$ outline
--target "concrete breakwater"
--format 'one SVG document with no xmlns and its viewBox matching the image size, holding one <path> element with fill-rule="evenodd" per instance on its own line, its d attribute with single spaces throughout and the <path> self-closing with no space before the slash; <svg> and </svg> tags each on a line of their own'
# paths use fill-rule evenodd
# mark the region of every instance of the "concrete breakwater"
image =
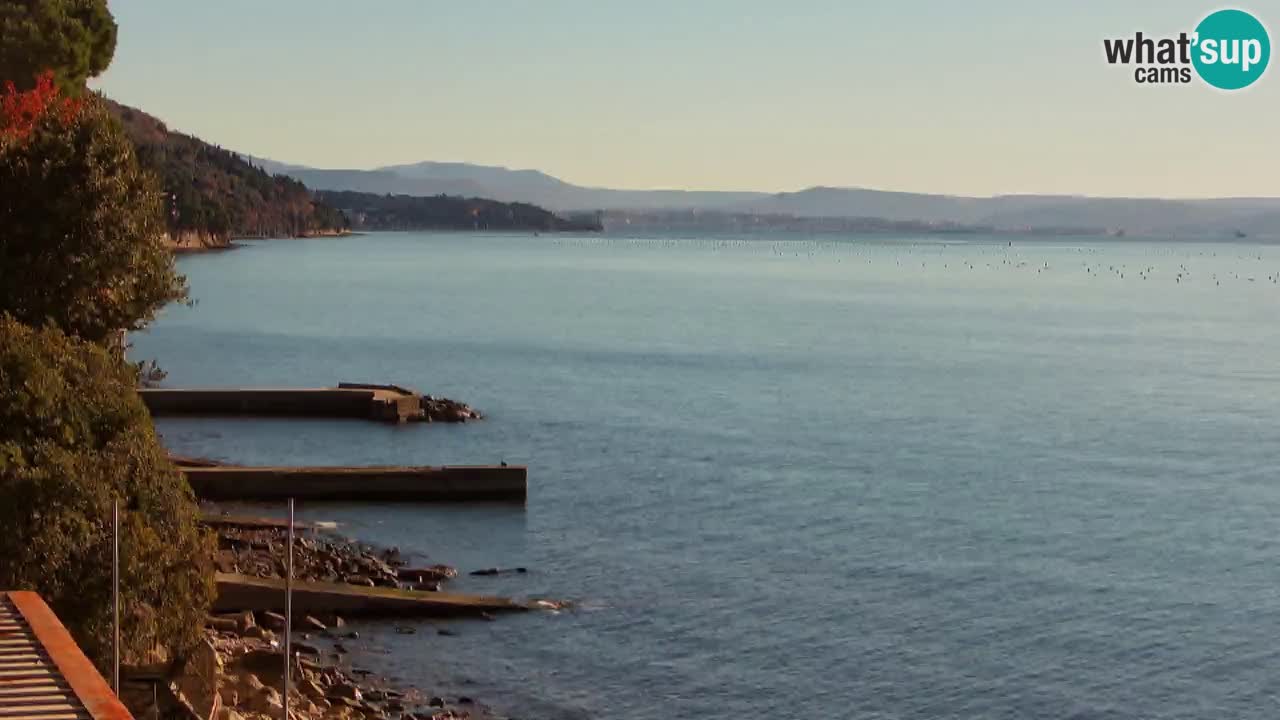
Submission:
<svg viewBox="0 0 1280 720">
<path fill-rule="evenodd" d="M 204 526 L 217 529 L 270 530 L 284 531 L 288 526 L 287 520 L 274 518 L 253 516 L 224 514 L 206 511 L 201 513 L 200 522 Z M 332 523 L 320 524 L 298 521 L 294 523 L 295 530 L 302 531 L 307 530 L 330 529 L 337 524 Z"/>
<path fill-rule="evenodd" d="M 425 592 L 382 587 L 365 587 L 342 583 L 295 581 L 293 585 L 293 610 L 302 613 L 337 613 L 348 616 L 376 616 L 409 615 L 428 617 L 479 616 L 487 613 L 531 610 L 533 605 L 504 598 L 440 592 Z M 213 608 L 217 612 L 256 610 L 280 611 L 284 606 L 284 580 L 279 578 L 264 578 L 218 572 L 215 576 L 218 595 Z"/>
<path fill-rule="evenodd" d="M 339 383 L 337 387 L 319 388 L 218 388 L 196 389 L 144 388 L 137 391 L 153 416 L 176 415 L 261 415 L 366 419 L 394 423 L 411 421 L 440 422 L 463 422 L 480 418 L 481 414 L 463 403 L 421 394 L 399 386 L 356 383 Z"/>
<path fill-rule="evenodd" d="M 515 465 L 491 466 L 391 467 L 250 467 L 228 466 L 197 467 L 179 466 L 198 498 L 212 500 L 282 500 L 290 497 L 301 500 L 429 501 L 489 501 L 522 502 L 527 498 L 527 467 Z"/>
</svg>

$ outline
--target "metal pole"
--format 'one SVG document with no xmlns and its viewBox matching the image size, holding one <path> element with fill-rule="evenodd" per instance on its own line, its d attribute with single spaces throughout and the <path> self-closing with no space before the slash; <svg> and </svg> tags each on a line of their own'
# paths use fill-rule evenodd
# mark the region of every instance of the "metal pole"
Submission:
<svg viewBox="0 0 1280 720">
<path fill-rule="evenodd" d="M 283 693 L 282 697 L 283 715 L 283 720 L 289 720 L 289 694 L 291 682 L 291 659 L 292 600 L 293 560 L 294 530 L 294 498 L 288 498 L 288 543 L 285 585 L 286 589 L 285 608 L 284 653 Z"/>
<path fill-rule="evenodd" d="M 112 573 L 113 646 L 113 691 L 118 695 L 120 691 L 120 616 L 119 612 L 120 574 L 119 545 L 119 500 L 115 499 L 113 503 L 113 550 Z"/>
</svg>

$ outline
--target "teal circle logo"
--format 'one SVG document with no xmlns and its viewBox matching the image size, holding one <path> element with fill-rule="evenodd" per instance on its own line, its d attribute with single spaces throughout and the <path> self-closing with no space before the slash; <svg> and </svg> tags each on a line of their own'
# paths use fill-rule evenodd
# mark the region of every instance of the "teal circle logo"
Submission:
<svg viewBox="0 0 1280 720">
<path fill-rule="evenodd" d="M 1209 85 L 1224 90 L 1237 90 L 1247 87 L 1257 81 L 1265 71 L 1270 57 L 1270 41 L 1266 29 L 1260 21 L 1248 12 L 1235 9 L 1223 9 L 1208 15 L 1197 26 L 1192 60 L 1197 73 Z"/>
</svg>

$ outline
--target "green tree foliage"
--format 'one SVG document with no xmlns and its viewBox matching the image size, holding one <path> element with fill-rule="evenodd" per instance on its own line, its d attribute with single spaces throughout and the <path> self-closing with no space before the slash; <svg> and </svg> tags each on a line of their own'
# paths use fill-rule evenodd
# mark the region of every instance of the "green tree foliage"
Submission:
<svg viewBox="0 0 1280 720">
<path fill-rule="evenodd" d="M 196 641 L 212 597 L 211 542 L 199 526 L 197 506 L 187 483 L 171 465 L 156 438 L 149 415 L 133 388 L 137 376 L 132 368 L 100 346 L 74 339 L 54 328 L 36 330 L 0 314 L 0 499 L 0 587 L 39 591 L 92 659 L 105 669 L 111 650 L 111 509 L 114 498 L 121 502 L 122 659 L 126 662 L 144 661 L 157 647 L 174 657 Z"/>
<path fill-rule="evenodd" d="M 292 237 L 342 230 L 347 227 L 346 217 L 331 207 L 315 200 L 305 185 L 290 177 L 269 174 L 235 153 L 181 133 L 171 131 L 159 120 L 139 110 L 111 103 L 112 112 L 120 119 L 134 144 L 141 165 L 159 177 L 166 193 L 169 230 L 173 233 L 192 231 L 235 237 Z"/>
<path fill-rule="evenodd" d="M 17 130 L 6 133 L 4 122 L 0 122 L 0 310 L 36 327 L 51 322 L 68 333 L 100 343 L 122 329 L 136 329 L 148 322 L 163 305 L 185 296 L 185 282 L 174 270 L 173 258 L 163 243 L 162 195 L 152 178 L 139 168 L 130 142 L 101 100 L 94 95 L 70 104 L 50 101 L 50 89 L 37 88 L 13 103 L 13 95 L 5 98 L 6 115 Z"/>
<path fill-rule="evenodd" d="M 36 76 L 44 70 L 53 70 L 64 90 L 77 92 L 83 88 L 87 79 L 103 72 L 111 62 L 116 44 L 117 27 L 105 0 L 0 0 L 0 81 L 11 80 L 22 90 L 34 86 Z"/>
<path fill-rule="evenodd" d="M 356 227 L 374 230 L 403 230 L 426 229 L 574 231 L 601 231 L 600 219 L 595 216 L 564 218 L 538 206 L 526 203 L 509 203 L 480 198 L 467 198 L 443 195 L 428 197 L 388 195 L 348 191 L 318 191 L 317 196 L 329 204 L 341 209 L 352 217 Z"/>
</svg>

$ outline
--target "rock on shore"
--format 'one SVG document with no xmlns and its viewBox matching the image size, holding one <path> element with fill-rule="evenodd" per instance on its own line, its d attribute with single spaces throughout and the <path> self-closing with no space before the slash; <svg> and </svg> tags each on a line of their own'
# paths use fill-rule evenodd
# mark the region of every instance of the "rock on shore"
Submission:
<svg viewBox="0 0 1280 720">
<path fill-rule="evenodd" d="M 424 395 L 421 399 L 422 411 L 420 416 L 414 419 L 421 422 L 466 422 L 472 420 L 482 419 L 483 415 L 477 410 L 464 403 L 446 398 L 439 398 L 429 395 Z"/>
<path fill-rule="evenodd" d="M 282 716 L 284 699 L 282 694 L 284 665 L 280 634 L 264 625 L 276 624 L 271 618 L 246 613 L 208 618 L 206 635 L 168 686 L 177 706 L 195 720 L 276 720 Z M 345 648 L 334 637 L 350 638 L 353 634 L 333 629 L 319 630 L 320 621 L 310 618 L 314 634 L 295 634 L 293 659 L 291 664 L 290 717 L 299 720 L 334 718 L 338 720 L 442 720 L 494 718 L 487 709 L 466 697 L 448 699 L 412 688 L 398 689 L 366 672 L 352 667 L 344 660 Z"/>
<path fill-rule="evenodd" d="M 184 230 L 173 233 L 166 232 L 163 238 L 164 244 L 174 252 L 183 253 L 204 252 L 229 249 L 233 247 L 229 236 L 224 233 L 215 233 L 207 231 Z"/>
<path fill-rule="evenodd" d="M 159 706 L 152 707 L 148 688 L 134 687 L 129 704 L 139 718 L 164 709 L 163 715 L 195 720 L 277 720 L 283 714 L 283 636 L 286 618 L 274 612 L 249 611 L 207 617 L 204 638 L 179 667 L 166 673 Z M 347 626 L 343 618 L 330 612 L 293 617 L 290 720 L 461 720 L 501 720 L 490 708 L 468 697 L 423 692 L 415 688 L 399 688 L 351 664 L 364 650 L 360 633 Z M 459 574 L 447 565 L 408 565 L 396 548 L 379 549 L 316 530 L 294 536 L 294 577 L 301 579 L 432 591 Z M 218 540 L 216 564 L 221 571 L 265 577 L 284 577 L 287 534 L 283 528 L 271 526 L 214 525 Z M 395 632 L 416 635 L 416 627 L 402 626 Z M 440 627 L 433 635 L 454 636 L 456 632 Z"/>
<path fill-rule="evenodd" d="M 335 538 L 314 534 L 294 537 L 294 575 L 297 579 L 424 591 L 438 591 L 441 584 L 457 576 L 456 569 L 445 565 L 435 565 L 412 568 L 406 567 L 396 548 L 378 550 Z M 218 550 L 215 563 L 219 571 L 268 578 L 285 577 L 287 532 L 279 528 L 249 528 L 229 526 L 218 528 Z"/>
</svg>

